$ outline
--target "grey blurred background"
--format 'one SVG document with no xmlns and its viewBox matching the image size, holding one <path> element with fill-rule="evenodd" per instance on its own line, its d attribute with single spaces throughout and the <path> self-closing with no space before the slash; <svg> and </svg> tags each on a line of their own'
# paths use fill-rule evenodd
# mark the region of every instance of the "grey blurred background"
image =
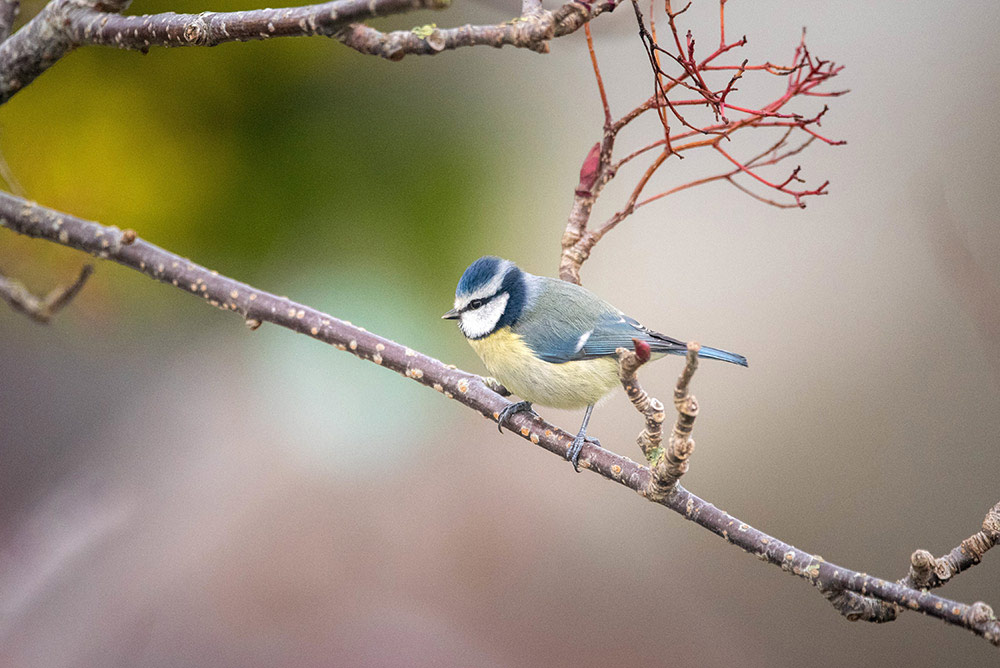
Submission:
<svg viewBox="0 0 1000 668">
<path fill-rule="evenodd" d="M 683 519 L 508 434 L 438 394 L 305 338 L 268 325 L 251 334 L 239 321 L 121 267 L 103 263 L 82 296 L 48 328 L 0 310 L 0 665 L 14 667 L 175 666 L 874 665 L 938 666 L 996 661 L 996 649 L 963 631 L 911 613 L 884 627 L 846 623 L 811 587 L 727 545 Z M 788 61 L 804 25 L 812 52 L 849 66 L 833 84 L 853 91 L 833 102 L 823 130 L 848 146 L 811 148 L 799 161 L 812 184 L 830 178 L 830 192 L 801 211 L 769 208 L 722 184 L 689 190 L 642 210 L 601 242 L 583 271 L 584 284 L 657 330 L 747 354 L 751 368 L 704 364 L 693 385 L 702 406 L 688 488 L 757 527 L 842 565 L 893 579 L 902 576 L 915 547 L 941 554 L 978 529 L 986 510 L 999 499 L 996 435 L 1000 427 L 1000 359 L 995 306 L 1000 286 L 1000 195 L 996 175 L 1000 7 L 994 3 L 742 2 L 726 7 L 729 35 L 748 34 L 751 60 Z M 581 161 L 600 133 L 599 103 L 581 34 L 553 42 L 551 55 L 481 48 L 387 64 L 318 38 L 135 54 L 91 47 L 72 54 L 0 109 L 0 147 L 26 194 L 41 203 L 124 228 L 229 275 L 312 305 L 474 372 L 483 369 L 452 323 L 440 321 L 463 267 L 483 253 L 500 254 L 537 273 L 555 273 L 561 234 Z M 616 114 L 646 98 L 651 85 L 629 6 L 594 22 L 597 47 Z M 85 258 L 74 251 L 0 234 L 0 268 L 41 292 L 73 275 Z M 591 432 L 610 448 L 637 459 L 638 417 L 620 394 L 596 411 Z M 949 598 L 1000 605 L 1000 556 L 993 554 L 940 592 Z M 458 2 L 451 11 L 385 20 L 384 27 L 505 20 L 516 7 Z M 668 187 L 723 167 L 717 157 L 670 162 L 652 186 Z M 705 48 L 716 43 L 717 3 L 697 2 L 685 21 Z M 644 371 L 645 386 L 665 398 L 680 367 L 670 359 Z M 237 9 L 236 4 L 137 2 L 134 12 Z M 624 172 L 594 213 L 602 221 L 624 200 Z M 765 102 L 775 89 L 754 89 L 746 79 L 741 102 Z M 580 415 L 550 410 L 544 416 L 572 430 Z M 749 156 L 757 144 L 735 141 L 732 150 Z M 648 124 L 627 140 L 639 146 Z"/>
</svg>

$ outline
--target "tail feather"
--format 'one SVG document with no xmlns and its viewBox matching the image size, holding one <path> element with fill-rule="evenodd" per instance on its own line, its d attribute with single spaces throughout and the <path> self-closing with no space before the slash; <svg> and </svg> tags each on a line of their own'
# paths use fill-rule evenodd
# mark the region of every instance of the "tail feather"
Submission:
<svg viewBox="0 0 1000 668">
<path fill-rule="evenodd" d="M 685 342 L 645 328 L 639 327 L 653 339 L 652 348 L 654 352 L 664 352 L 669 354 L 686 355 L 687 346 Z M 699 354 L 700 358 L 720 360 L 748 367 L 747 359 L 742 355 L 706 346 L 701 346 Z"/>
<path fill-rule="evenodd" d="M 724 361 L 747 367 L 748 365 L 747 359 L 741 355 L 710 347 L 702 346 L 699 353 L 699 357 L 708 359 L 712 359 Z"/>
</svg>

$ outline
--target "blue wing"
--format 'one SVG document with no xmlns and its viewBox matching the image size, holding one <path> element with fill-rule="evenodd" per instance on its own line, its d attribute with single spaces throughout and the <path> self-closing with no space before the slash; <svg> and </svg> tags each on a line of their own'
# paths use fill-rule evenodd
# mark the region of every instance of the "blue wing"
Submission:
<svg viewBox="0 0 1000 668">
<path fill-rule="evenodd" d="M 571 361 L 613 356 L 618 347 L 633 348 L 633 338 L 646 342 L 653 353 L 686 354 L 686 343 L 648 329 L 579 286 L 554 279 L 534 277 L 541 282 L 538 295 L 513 328 L 538 357 L 548 362 L 559 364 Z M 746 366 L 746 360 L 742 356 L 712 348 L 702 347 L 699 357 L 718 359 Z"/>
</svg>

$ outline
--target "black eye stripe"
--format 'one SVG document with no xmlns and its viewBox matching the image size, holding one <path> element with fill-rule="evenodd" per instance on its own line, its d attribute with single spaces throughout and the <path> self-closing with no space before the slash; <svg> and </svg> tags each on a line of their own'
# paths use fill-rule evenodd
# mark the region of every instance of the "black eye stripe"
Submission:
<svg viewBox="0 0 1000 668">
<path fill-rule="evenodd" d="M 491 301 L 498 295 L 494 294 L 487 297 L 474 299 L 469 302 L 461 311 L 466 311 L 477 310 Z"/>
</svg>

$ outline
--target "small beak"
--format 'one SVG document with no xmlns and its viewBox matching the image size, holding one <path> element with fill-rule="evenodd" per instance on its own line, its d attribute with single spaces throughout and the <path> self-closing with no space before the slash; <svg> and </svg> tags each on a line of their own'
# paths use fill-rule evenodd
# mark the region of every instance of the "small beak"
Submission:
<svg viewBox="0 0 1000 668">
<path fill-rule="evenodd" d="M 458 309 L 453 308 L 443 315 L 442 314 L 442 319 L 457 319 L 460 317 L 460 313 Z"/>
</svg>

